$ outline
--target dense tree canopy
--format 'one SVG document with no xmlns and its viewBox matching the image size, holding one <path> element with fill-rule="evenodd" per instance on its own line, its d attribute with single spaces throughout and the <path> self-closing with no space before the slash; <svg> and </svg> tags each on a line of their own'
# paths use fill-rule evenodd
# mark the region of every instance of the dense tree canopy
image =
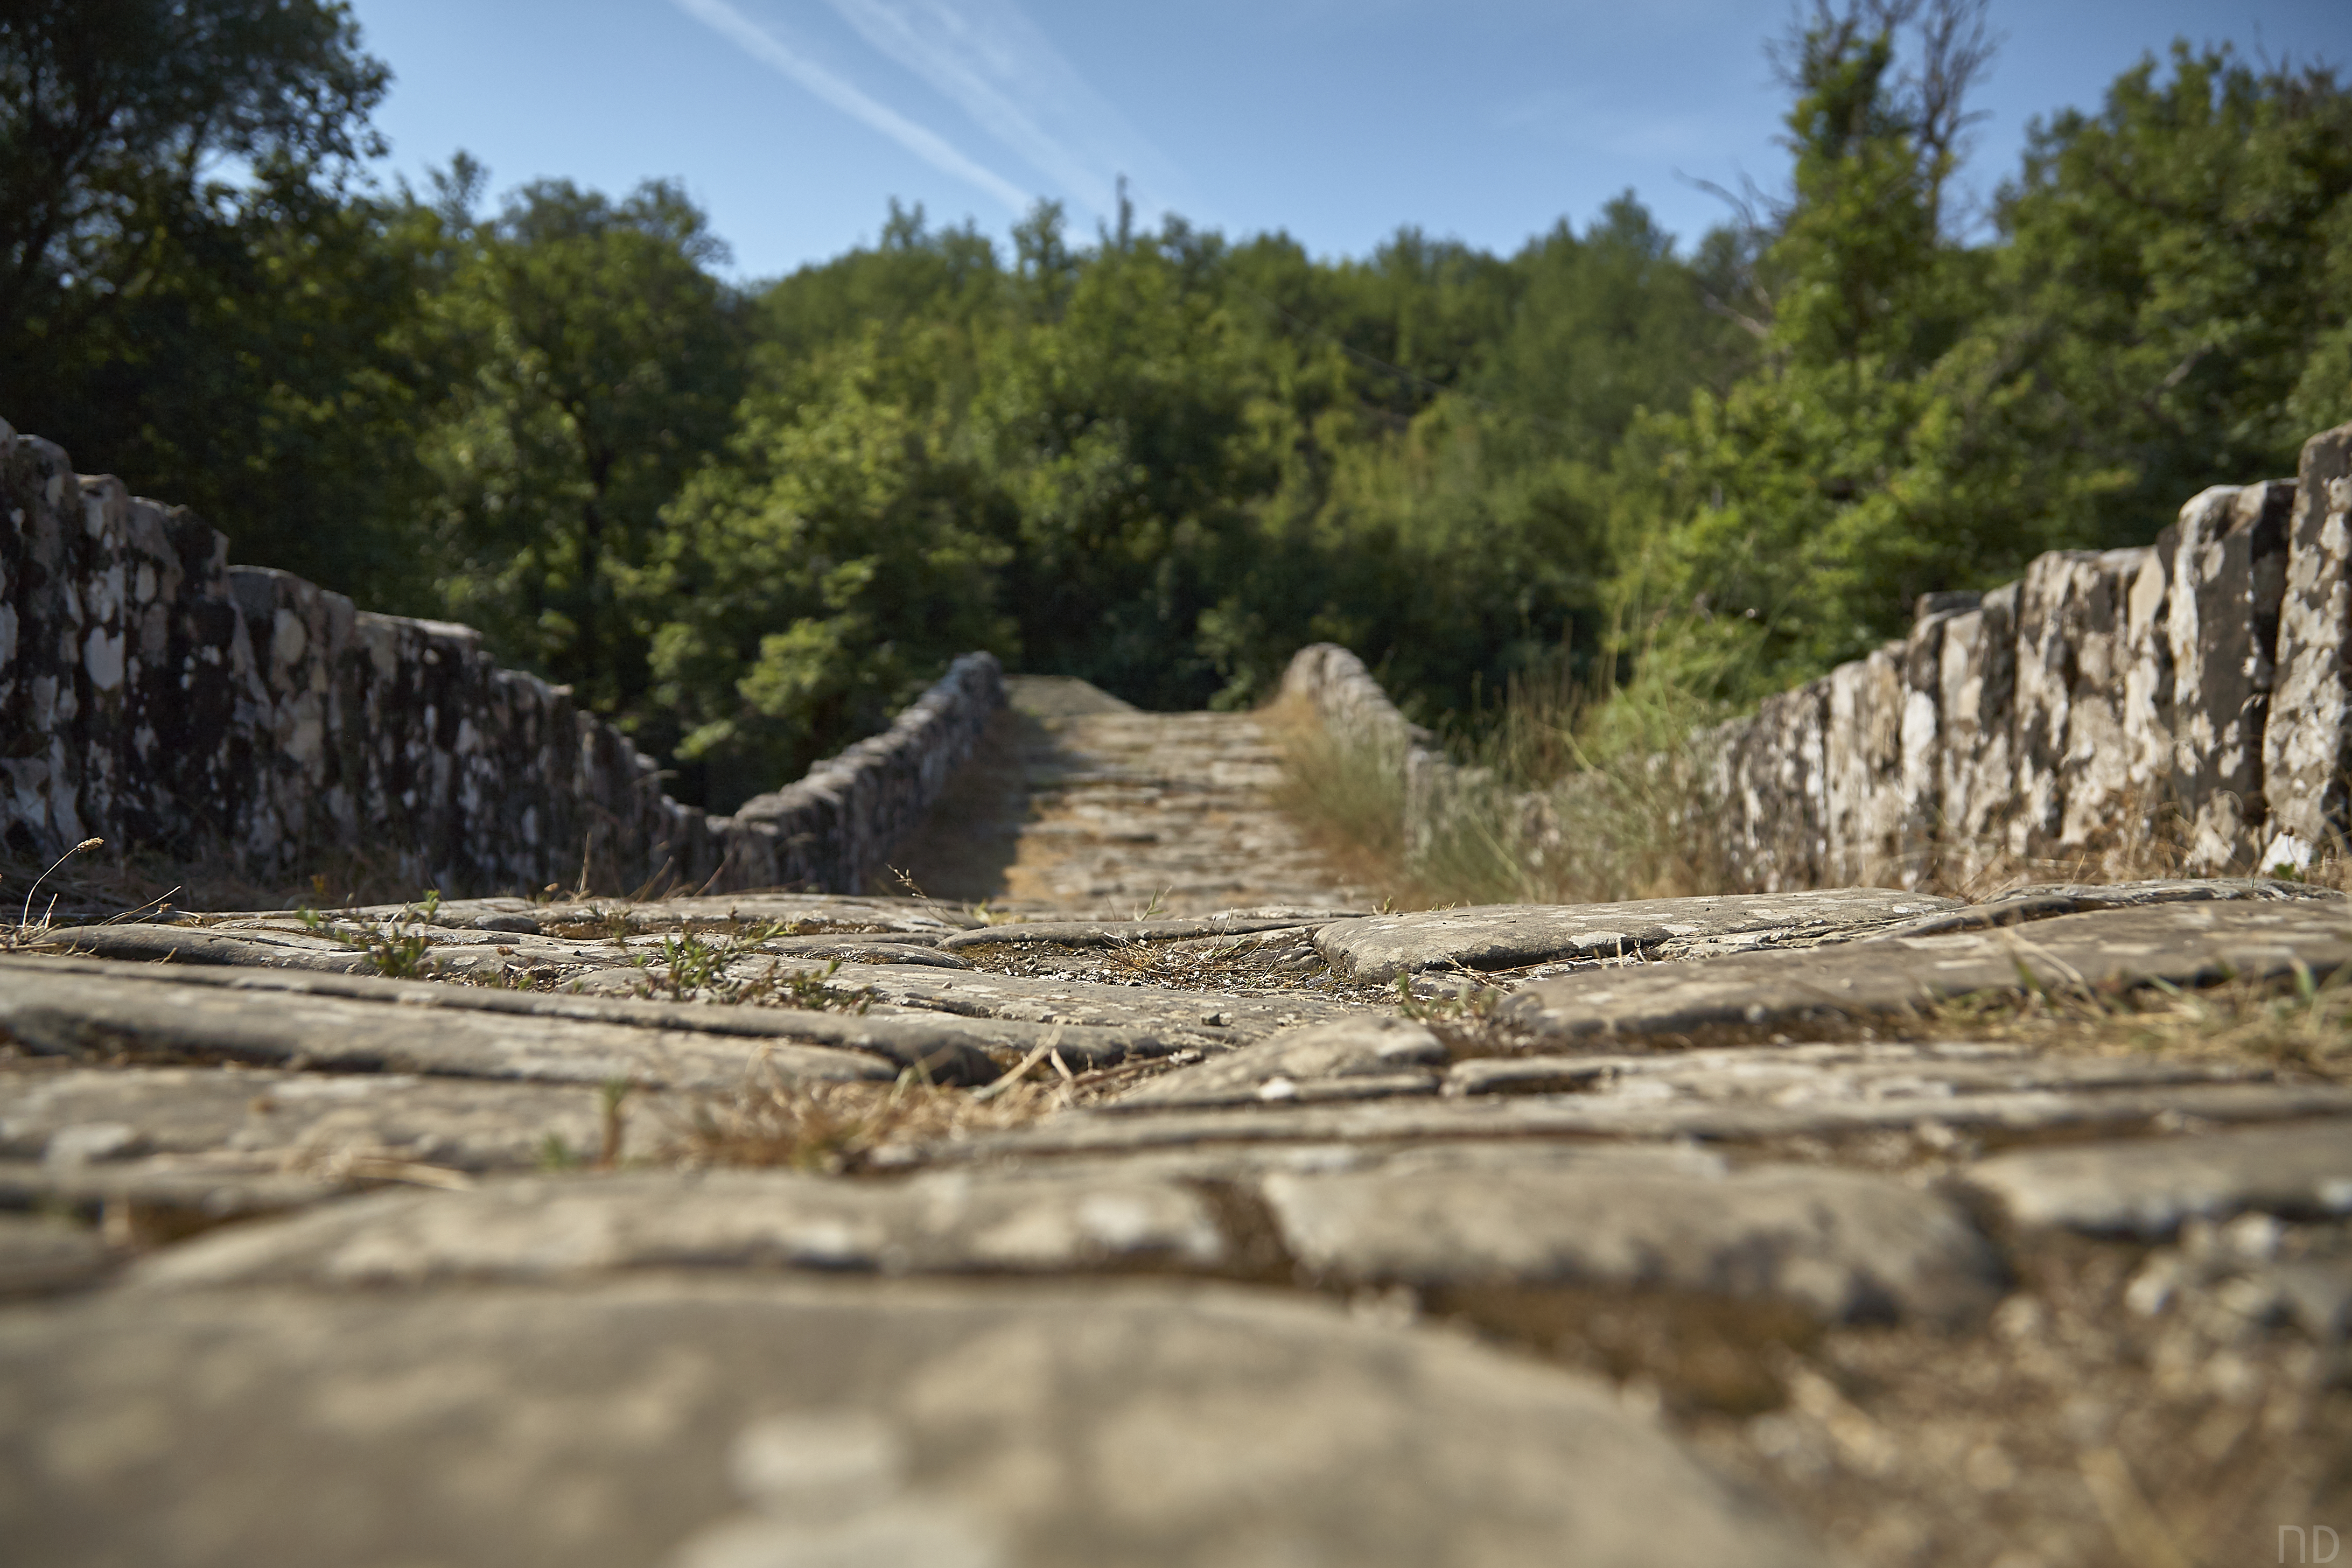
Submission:
<svg viewBox="0 0 2352 1568">
<path fill-rule="evenodd" d="M 1472 712 L 1514 678 L 1565 675 L 1606 688 L 1641 654 L 1697 689 L 1734 701 L 1809 675 L 1901 629 L 1916 592 L 1997 582 L 2042 548 L 2142 542 L 2203 484 L 2288 472 L 2302 436 L 2352 416 L 2352 98 L 2329 71 L 2179 46 L 2126 72 L 2098 105 L 2042 121 L 1984 224 L 1959 222 L 1950 192 L 1989 52 L 1981 0 L 1819 0 L 1774 50 L 1789 90 L 1790 180 L 1689 245 L 1662 232 L 1633 192 L 1502 257 L 1407 228 L 1364 258 L 1314 258 L 1292 239 L 1117 222 L 1087 237 L 1044 205 L 1001 243 L 892 204 L 876 243 L 762 285 L 723 280 L 723 247 L 674 184 L 616 197 L 546 181 L 488 201 L 488 174 L 462 157 L 425 194 L 367 184 L 370 110 L 385 86 L 342 7 L 318 0 L 0 0 L 0 413 L 153 493 L 194 502 L 233 537 L 239 558 L 299 570 L 367 603 L 479 624 L 504 657 L 565 682 L 676 766 L 678 792 L 724 807 L 880 723 L 961 650 L 990 647 L 1018 668 L 1082 676 L 1149 707 L 1257 701 L 1305 641 L 1349 643 L 1426 719 Z"/>
<path fill-rule="evenodd" d="M 387 601 L 422 608 L 425 590 L 404 542 L 383 528 L 354 530 L 326 520 L 397 511 L 414 471 L 412 416 L 436 378 L 404 337 L 431 257 L 409 207 L 351 189 L 352 175 L 383 147 L 366 120 L 388 81 L 384 67 L 364 55 L 346 6 L 320 0 L 7 0 L 0 5 L 0 411 L 143 487 L 244 521 L 238 531 L 248 554 L 323 575 L 383 582 Z"/>
</svg>

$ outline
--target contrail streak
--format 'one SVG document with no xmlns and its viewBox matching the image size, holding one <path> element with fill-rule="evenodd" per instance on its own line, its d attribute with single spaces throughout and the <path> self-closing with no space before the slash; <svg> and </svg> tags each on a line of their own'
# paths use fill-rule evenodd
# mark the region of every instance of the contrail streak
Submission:
<svg viewBox="0 0 2352 1568">
<path fill-rule="evenodd" d="M 965 110 L 982 127 L 1090 206 L 1101 206 L 1108 176 L 1041 125 L 1014 97 L 1019 89 L 1011 79 L 1027 63 L 999 40 L 977 39 L 968 19 L 948 5 L 924 5 L 923 14 L 888 0 L 831 0 L 834 9 L 880 51 L 907 66 Z M 1031 105 L 1050 104 L 1056 95 L 1034 81 L 1026 83 Z M 1061 64 L 1056 58 L 1040 63 L 1050 67 Z"/>
<path fill-rule="evenodd" d="M 1087 211 L 1108 214 L 1116 174 L 1138 176 L 1143 191 L 1139 204 L 1148 215 L 1163 210 L 1160 199 L 1178 183 L 1172 169 L 1011 0 L 827 0 L 834 10 L 878 51 L 908 68 L 957 104 L 996 141 L 1016 153 Z"/>
<path fill-rule="evenodd" d="M 823 68 L 799 55 L 724 0 L 673 0 L 680 9 L 833 107 L 884 134 L 936 168 L 983 189 L 1017 215 L 1026 212 L 1032 195 L 970 158 L 933 132 L 910 121 Z"/>
</svg>

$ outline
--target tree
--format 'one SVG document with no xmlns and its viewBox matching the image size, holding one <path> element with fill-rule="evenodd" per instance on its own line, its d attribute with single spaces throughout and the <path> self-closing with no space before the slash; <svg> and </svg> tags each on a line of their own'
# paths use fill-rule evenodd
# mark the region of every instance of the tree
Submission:
<svg viewBox="0 0 2352 1568">
<path fill-rule="evenodd" d="M 2000 310 L 1985 323 L 1986 358 L 2041 411 L 2034 461 L 2116 471 L 2120 480 L 2073 523 L 2084 542 L 2142 542 L 2185 497 L 2218 479 L 2291 473 L 2303 437 L 2352 416 L 2351 305 L 2343 282 L 2352 276 L 2352 95 L 2322 68 L 2252 68 L 2226 50 L 2173 45 L 2168 78 L 2150 56 L 2116 80 L 2096 115 L 2070 110 L 2032 127 L 2023 170 L 2000 194 Z"/>
<path fill-rule="evenodd" d="M 413 422 L 438 376 L 409 331 L 431 279 L 430 218 L 409 204 L 354 193 L 362 161 L 382 150 L 366 119 L 387 82 L 385 68 L 364 55 L 346 6 L 312 0 L 14 0 L 0 6 L 0 416 L 64 444 L 85 466 L 116 471 L 135 488 L 193 504 L 232 535 L 239 558 L 289 567 L 389 607 L 427 607 L 414 538 L 400 527 L 418 495 Z"/>
<path fill-rule="evenodd" d="M 1985 258 L 1961 247 L 1949 230 L 1946 194 L 1970 115 L 1966 92 L 1990 58 L 1981 0 L 1852 0 L 1840 11 L 1822 0 L 1773 53 L 1794 93 L 1786 142 L 1794 161 L 1789 197 L 1768 207 L 1751 239 L 1729 247 L 1729 259 L 1753 258 L 1737 287 L 1714 295 L 1718 309 L 1740 317 L 1758 339 L 1756 367 L 1727 391 L 1699 390 L 1685 411 L 1638 420 L 1618 453 L 1621 589 L 1636 636 L 1664 626 L 1666 652 L 1748 694 L 1801 679 L 1898 631 L 1917 592 L 1969 582 L 2048 537 L 2047 521 L 2023 490 L 1989 496 L 1976 458 L 2007 403 L 1960 383 L 1946 359 L 1990 304 Z"/>
<path fill-rule="evenodd" d="M 462 342 L 474 370 L 425 437 L 424 457 L 442 486 L 436 525 L 451 563 L 440 586 L 450 613 L 483 626 L 506 652 L 572 686 L 593 710 L 628 714 L 649 684 L 650 628 L 640 581 L 657 553 L 661 510 L 692 469 L 723 442 L 744 381 L 742 337 L 732 296 L 705 268 L 722 254 L 701 215 L 675 185 L 653 181 L 619 202 L 562 182 L 541 182 L 515 193 L 494 221 L 469 225 L 465 255 L 440 305 L 443 330 Z M 450 191 L 459 226 L 479 184 L 478 173 L 461 165 Z"/>
<path fill-rule="evenodd" d="M 677 718 L 688 792 L 721 810 L 793 776 L 846 740 L 878 729 L 958 654 L 982 647 L 1014 655 L 1013 626 L 998 610 L 995 574 L 1010 555 L 1008 504 L 969 455 L 957 453 L 948 412 L 924 397 L 926 343 L 899 341 L 885 363 L 879 330 L 837 352 L 811 397 L 762 394 L 747 400 L 723 457 L 694 476 L 671 508 L 647 598 L 665 617 L 653 637 L 654 703 Z M 951 358 L 957 346 L 937 340 L 928 346 Z"/>
<path fill-rule="evenodd" d="M 1006 569 L 1006 595 L 1031 668 L 1082 676 L 1144 706 L 1196 707 L 1217 688 L 1216 669 L 1194 641 L 1199 615 L 1214 600 L 1214 576 L 1241 526 L 1243 500 L 1272 481 L 1273 468 L 1247 417 L 1258 378 L 1234 314 L 1209 281 L 1218 262 L 1182 230 L 1109 244 L 1081 258 L 1063 247 L 1056 215 L 1044 212 L 1022 233 L 1012 320 L 987 350 L 973 415 L 995 479 L 1019 509 L 1018 549 Z"/>
<path fill-rule="evenodd" d="M 0 10 L 0 315 L 14 350 L 61 345 L 139 284 L 140 262 L 152 265 L 174 224 L 204 216 L 226 189 L 215 175 L 226 159 L 248 164 L 265 183 L 330 180 L 383 147 L 365 120 L 390 79 L 384 66 L 362 55 L 347 5 L 328 0 L 288 0 L 258 6 L 243 0 L 12 0 Z"/>
</svg>

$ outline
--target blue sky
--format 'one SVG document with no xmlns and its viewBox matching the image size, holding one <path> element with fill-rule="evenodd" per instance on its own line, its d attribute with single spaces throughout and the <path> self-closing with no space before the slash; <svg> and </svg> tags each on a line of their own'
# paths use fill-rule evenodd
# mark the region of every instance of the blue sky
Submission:
<svg viewBox="0 0 2352 1568">
<path fill-rule="evenodd" d="M 1788 16 L 1786 5 L 1713 0 L 1191 0 L 1181 5 L 1069 0 L 355 0 L 367 44 L 397 78 L 376 121 L 394 144 L 387 172 L 416 179 L 462 147 L 489 165 L 495 192 L 545 175 L 619 192 L 649 176 L 679 177 L 731 246 L 738 276 L 770 277 L 873 239 L 892 197 L 1000 237 L 1035 196 L 1061 199 L 1086 233 L 1109 210 L 1122 172 L 1146 219 L 1170 210 L 1230 235 L 1285 229 L 1319 256 L 1365 255 L 1403 224 L 1505 252 L 1565 216 L 1582 227 L 1614 194 L 1631 185 L 1673 231 L 1693 239 L 1727 210 L 1689 181 L 1780 183 L 1787 161 L 1774 142 L 1785 105 L 1761 49 Z M 1988 111 L 1966 180 L 1984 192 L 2015 165 L 2029 119 L 2065 105 L 2093 106 L 2116 74 L 2178 36 L 2352 70 L 2352 6 L 2342 0 L 1993 0 L 1992 22 L 2005 41 L 1976 103 Z"/>
</svg>

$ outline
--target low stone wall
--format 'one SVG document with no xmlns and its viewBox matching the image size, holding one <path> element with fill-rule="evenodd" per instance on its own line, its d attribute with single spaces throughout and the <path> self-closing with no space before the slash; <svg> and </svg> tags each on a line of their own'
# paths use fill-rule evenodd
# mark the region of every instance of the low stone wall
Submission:
<svg viewBox="0 0 2352 1568">
<path fill-rule="evenodd" d="M 0 429 L 0 837 L 20 858 L 55 857 L 88 835 L 188 860 L 226 855 L 248 877 L 280 880 L 332 851 L 376 858 L 403 880 L 455 893 L 580 886 L 621 892 L 654 883 L 858 891 L 889 846 L 918 820 L 1004 696 L 993 657 L 967 654 L 890 727 L 726 818 L 677 804 L 660 791 L 657 767 L 614 727 L 576 708 L 566 689 L 497 665 L 470 627 L 359 611 L 349 599 L 278 571 L 228 565 L 226 540 L 190 511 L 134 497 L 113 477 L 78 477 L 63 449 Z"/>
<path fill-rule="evenodd" d="M 1328 730 L 1376 751 L 1383 764 L 1402 770 L 1404 782 L 1404 817 L 1408 846 L 1419 849 L 1442 810 L 1441 797 L 1449 797 L 1458 769 L 1446 759 L 1428 730 L 1407 721 L 1358 656 L 1338 644 L 1321 643 L 1300 649 L 1287 666 L 1278 692 L 1281 700 L 1304 703 Z"/>
<path fill-rule="evenodd" d="M 2302 867 L 2352 829 L 2352 425 L 2306 442 L 2296 479 L 2212 488 L 2191 499 L 2151 546 L 2103 552 L 2053 552 L 2034 560 L 2021 581 L 1990 591 L 1925 595 L 1909 635 L 1697 738 L 1692 830 L 1711 839 L 1728 890 L 1771 891 L 1843 885 L 1965 884 L 2004 862 L 2059 862 L 2095 875 L 2169 858 L 2192 874 Z M 1285 683 L 1339 729 L 1383 736 L 1404 722 L 1351 654 L 1322 644 L 1299 653 Z M 1421 776 L 1408 792 L 1410 837 L 1423 840 L 1465 777 L 1416 741 L 1406 765 Z M 1549 816 L 1532 798 L 1518 818 L 1538 824 Z"/>
</svg>

